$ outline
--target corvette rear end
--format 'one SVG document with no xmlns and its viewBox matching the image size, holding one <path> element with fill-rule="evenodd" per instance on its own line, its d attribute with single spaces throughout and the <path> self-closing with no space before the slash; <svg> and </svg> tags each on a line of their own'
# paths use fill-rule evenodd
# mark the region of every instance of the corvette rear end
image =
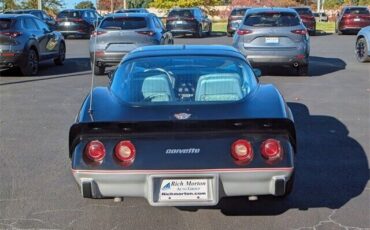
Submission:
<svg viewBox="0 0 370 230">
<path fill-rule="evenodd" d="M 281 95 L 272 85 L 259 85 L 252 70 L 241 54 L 231 47 L 197 46 L 165 46 L 161 48 L 149 47 L 138 49 L 126 56 L 114 75 L 111 86 L 95 88 L 92 95 L 85 100 L 75 123 L 70 130 L 70 155 L 72 162 L 72 172 L 81 190 L 82 195 L 87 198 L 122 197 L 145 197 L 152 206 L 191 206 L 216 205 L 223 196 L 253 196 L 266 195 L 283 196 L 290 192 L 293 181 L 295 144 L 296 140 L 293 118 Z"/>
</svg>

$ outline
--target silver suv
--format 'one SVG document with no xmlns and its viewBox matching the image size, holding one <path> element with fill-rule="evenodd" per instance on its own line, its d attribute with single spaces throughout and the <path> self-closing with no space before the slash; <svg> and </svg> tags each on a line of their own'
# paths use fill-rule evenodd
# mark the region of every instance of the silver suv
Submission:
<svg viewBox="0 0 370 230">
<path fill-rule="evenodd" d="M 256 66 L 271 65 L 289 66 L 295 69 L 297 75 L 308 75 L 309 53 L 310 48 L 309 41 L 309 35 L 298 14 L 295 10 L 284 8 L 255 8 L 247 11 L 245 16 L 241 25 L 235 34 L 233 40 L 233 46 L 240 50 L 248 59 L 252 65 Z"/>
</svg>

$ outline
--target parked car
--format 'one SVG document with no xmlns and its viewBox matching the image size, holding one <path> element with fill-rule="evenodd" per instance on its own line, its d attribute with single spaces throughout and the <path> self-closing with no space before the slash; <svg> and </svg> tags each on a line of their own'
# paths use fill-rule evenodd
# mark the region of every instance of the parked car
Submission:
<svg viewBox="0 0 370 230">
<path fill-rule="evenodd" d="M 175 35 L 182 35 L 191 34 L 196 37 L 201 38 L 205 32 L 209 36 L 212 30 L 212 22 L 205 13 L 199 8 L 175 8 L 171 9 L 166 20 L 166 26 L 167 30 L 171 31 Z"/>
<path fill-rule="evenodd" d="M 356 33 L 362 28 L 370 25 L 370 15 L 368 7 L 348 6 L 342 9 L 337 18 L 336 25 L 336 32 L 340 35 L 344 33 Z"/>
<path fill-rule="evenodd" d="M 288 195 L 292 189 L 294 177 L 294 161 L 296 150 L 296 132 L 292 114 L 279 91 L 271 84 L 259 84 L 256 78 L 260 72 L 252 68 L 241 53 L 229 46 L 197 46 L 180 45 L 176 46 L 149 46 L 134 50 L 125 57 L 113 75 L 109 87 L 95 87 L 84 101 L 76 119 L 69 132 L 69 144 L 72 172 L 84 198 L 135 197 L 144 197 L 152 206 L 209 206 L 216 205 L 222 197 L 237 196 L 257 196 L 261 195 L 284 196 Z"/>
<path fill-rule="evenodd" d="M 173 44 L 174 42 L 172 34 L 166 30 L 160 19 L 153 14 L 147 13 L 136 13 L 124 14 L 120 13 L 107 16 L 103 19 L 99 26 L 90 38 L 90 56 L 92 61 L 94 72 L 97 75 L 104 74 L 106 67 L 116 65 L 120 62 L 123 56 L 124 56 L 132 50 L 138 47 L 150 45 L 158 45 Z"/>
<path fill-rule="evenodd" d="M 311 7 L 293 7 L 293 9 L 297 11 L 304 24 L 308 31 L 310 35 L 315 35 L 316 31 L 316 21 L 314 16 L 310 8 Z"/>
<path fill-rule="evenodd" d="M 316 21 L 319 22 L 328 22 L 328 17 L 325 12 L 317 12 L 313 13 L 314 16 Z"/>
<path fill-rule="evenodd" d="M 23 75 L 36 75 L 38 72 L 39 62 L 52 59 L 56 65 L 62 65 L 65 59 L 66 45 L 63 37 L 61 33 L 53 31 L 42 21 L 38 18 L 29 14 L 0 14 L 0 69 L 19 67 Z"/>
<path fill-rule="evenodd" d="M 357 35 L 355 48 L 357 60 L 360 62 L 366 62 L 370 61 L 370 26 L 368 26 L 363 28 L 362 28 Z"/>
<path fill-rule="evenodd" d="M 245 13 L 249 8 L 245 7 L 237 7 L 239 8 L 234 8 L 231 12 L 228 18 L 227 30 L 227 34 L 230 38 L 233 35 L 238 28 L 242 21 L 244 17 Z"/>
<path fill-rule="evenodd" d="M 50 29 L 55 29 L 56 27 L 56 21 L 44 11 L 42 10 L 32 9 L 28 9 L 30 10 L 20 10 L 6 11 L 5 14 L 31 14 L 37 17 L 43 21 L 48 25 Z"/>
<path fill-rule="evenodd" d="M 302 23 L 299 16 L 295 10 L 287 8 L 254 8 L 247 11 L 243 22 L 234 36 L 233 41 L 233 46 L 242 52 L 246 56 L 253 66 L 260 66 L 283 65 L 293 67 L 296 71 L 298 75 L 308 75 L 310 45 L 308 33 L 306 28 Z"/>
<path fill-rule="evenodd" d="M 117 13 L 149 13 L 149 11 L 147 9 L 143 8 L 132 8 L 128 9 L 122 9 L 115 12 Z"/>
<path fill-rule="evenodd" d="M 60 12 L 57 16 L 57 30 L 61 32 L 66 38 L 70 36 L 79 37 L 89 38 L 91 34 L 94 30 L 99 21 L 102 17 L 94 9 L 70 9 L 68 10 L 64 10 Z"/>
</svg>

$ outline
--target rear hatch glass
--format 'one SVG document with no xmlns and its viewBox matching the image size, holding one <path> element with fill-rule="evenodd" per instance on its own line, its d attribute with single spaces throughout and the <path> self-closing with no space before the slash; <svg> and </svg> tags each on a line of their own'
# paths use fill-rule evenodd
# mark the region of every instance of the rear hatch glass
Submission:
<svg viewBox="0 0 370 230">
<path fill-rule="evenodd" d="M 247 16 L 244 22 L 244 25 L 248 26 L 257 27 L 282 27 L 297 26 L 300 24 L 300 20 L 298 16 L 296 14 L 284 12 L 261 12 L 263 13 L 258 13 L 252 14 Z"/>
<path fill-rule="evenodd" d="M 147 23 L 144 17 L 122 17 L 118 18 L 107 18 L 103 21 L 102 22 L 100 26 L 101 29 L 112 30 L 126 30 L 141 29 L 147 27 Z"/>
<path fill-rule="evenodd" d="M 242 8 L 244 9 L 236 9 L 232 10 L 231 15 L 232 16 L 244 16 L 245 12 L 246 12 L 247 8 Z"/>
<path fill-rule="evenodd" d="M 295 9 L 298 13 L 299 15 L 303 15 L 312 16 L 313 14 L 311 10 L 307 8 L 295 8 Z"/>
<path fill-rule="evenodd" d="M 193 12 L 192 10 L 174 10 L 169 13 L 168 18 L 187 18 L 194 17 Z"/>
<path fill-rule="evenodd" d="M 366 8 L 350 8 L 346 9 L 344 14 L 363 14 L 367 15 L 369 14 L 369 10 Z"/>
<path fill-rule="evenodd" d="M 59 14 L 58 14 L 57 18 L 80 18 L 81 16 L 81 15 L 80 11 L 63 11 Z"/>
<path fill-rule="evenodd" d="M 0 31 L 9 30 L 11 25 L 11 19 L 0 19 Z"/>
</svg>

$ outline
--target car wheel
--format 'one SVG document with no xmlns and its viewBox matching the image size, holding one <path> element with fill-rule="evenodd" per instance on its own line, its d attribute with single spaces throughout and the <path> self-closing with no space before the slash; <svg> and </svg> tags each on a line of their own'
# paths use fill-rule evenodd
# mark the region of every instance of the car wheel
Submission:
<svg viewBox="0 0 370 230">
<path fill-rule="evenodd" d="M 202 27 L 200 24 L 198 27 L 198 30 L 196 34 L 195 33 L 195 37 L 200 38 L 202 38 L 203 33 L 202 28 Z"/>
<path fill-rule="evenodd" d="M 59 52 L 59 54 L 57 58 L 55 60 L 54 58 L 54 63 L 57 65 L 63 65 L 64 59 L 65 61 L 66 48 L 64 43 L 62 43 L 64 42 L 60 43 Z"/>
<path fill-rule="evenodd" d="M 370 59 L 368 55 L 369 49 L 368 45 L 367 47 L 367 43 L 365 39 L 366 38 L 361 38 L 357 40 L 356 45 L 356 56 L 358 61 L 363 63 L 369 61 L 370 61 Z"/>
<path fill-rule="evenodd" d="M 297 67 L 296 70 L 298 76 L 307 76 L 308 74 L 309 66 L 307 63 L 306 65 L 302 65 Z"/>
<path fill-rule="evenodd" d="M 103 65 L 102 67 L 95 65 L 94 68 L 94 74 L 97 75 L 104 75 L 105 73 L 105 68 Z"/>
<path fill-rule="evenodd" d="M 36 49 L 30 49 L 27 56 L 26 60 L 23 66 L 20 67 L 20 69 L 23 75 L 26 76 L 33 76 L 37 74 L 38 72 L 39 62 L 37 52 L 34 50 Z"/>
<path fill-rule="evenodd" d="M 314 31 L 309 31 L 309 35 L 311 36 L 315 36 L 316 34 L 316 30 L 312 30 Z"/>
<path fill-rule="evenodd" d="M 212 23 L 210 23 L 208 33 L 207 31 L 207 36 L 211 36 L 212 34 Z"/>
<path fill-rule="evenodd" d="M 336 30 L 338 31 L 336 31 L 338 35 L 342 35 L 344 33 L 338 29 Z"/>
</svg>

